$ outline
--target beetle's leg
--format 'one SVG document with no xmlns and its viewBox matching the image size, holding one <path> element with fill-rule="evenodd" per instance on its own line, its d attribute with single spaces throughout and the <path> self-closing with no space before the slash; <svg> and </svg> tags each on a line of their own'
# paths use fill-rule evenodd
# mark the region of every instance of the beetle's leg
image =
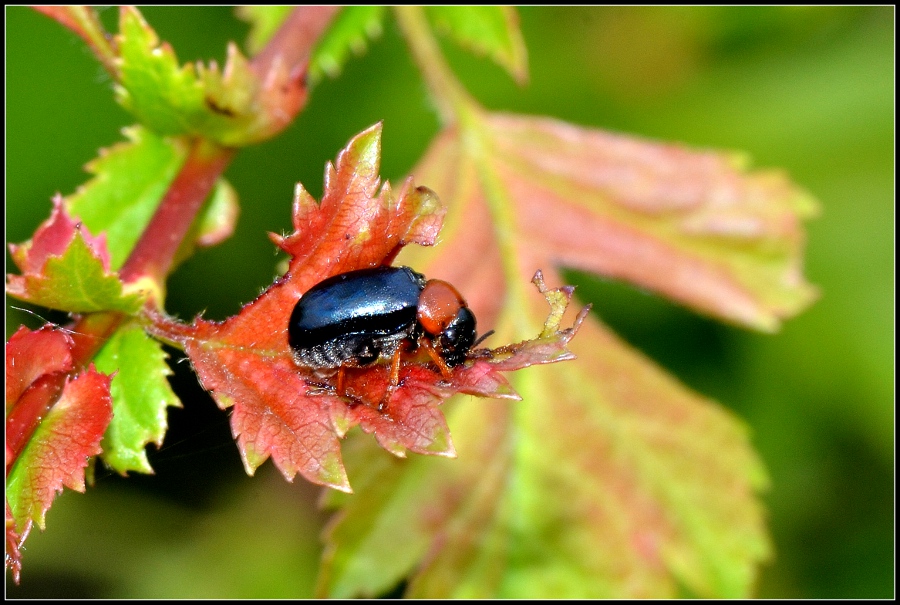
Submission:
<svg viewBox="0 0 900 605">
<path fill-rule="evenodd" d="M 400 369 L 401 355 L 405 346 L 405 342 L 401 342 L 394 353 L 391 362 L 390 385 L 392 387 L 398 386 L 399 382 L 399 373 Z"/>
<path fill-rule="evenodd" d="M 445 379 L 449 379 L 452 377 L 452 373 L 446 362 L 442 359 L 432 343 L 426 338 L 420 339 L 420 344 L 435 364 L 437 365 Z"/>
<path fill-rule="evenodd" d="M 338 368 L 336 389 L 338 396 L 345 397 L 345 369 L 343 365 Z"/>
<path fill-rule="evenodd" d="M 393 392 L 399 384 L 399 375 L 402 355 L 406 346 L 405 340 L 399 344 L 399 345 L 392 356 L 390 370 L 390 380 L 387 388 L 378 405 L 378 411 L 382 411 L 386 406 Z"/>
</svg>

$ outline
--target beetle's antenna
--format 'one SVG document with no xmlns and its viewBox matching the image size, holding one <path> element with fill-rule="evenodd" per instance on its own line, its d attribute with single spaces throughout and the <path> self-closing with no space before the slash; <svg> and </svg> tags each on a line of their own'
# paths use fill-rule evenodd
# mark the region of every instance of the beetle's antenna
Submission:
<svg viewBox="0 0 900 605">
<path fill-rule="evenodd" d="M 72 335 L 78 334 L 83 336 L 94 337 L 94 335 L 86 334 L 66 328 L 59 324 L 50 321 L 39 314 L 29 309 L 18 307 L 10 304 L 10 308 L 18 310 L 29 314 L 35 317 L 59 330 Z"/>
<path fill-rule="evenodd" d="M 495 333 L 495 330 L 492 329 L 479 337 L 477 339 L 472 345 L 473 348 L 489 337 Z"/>
</svg>

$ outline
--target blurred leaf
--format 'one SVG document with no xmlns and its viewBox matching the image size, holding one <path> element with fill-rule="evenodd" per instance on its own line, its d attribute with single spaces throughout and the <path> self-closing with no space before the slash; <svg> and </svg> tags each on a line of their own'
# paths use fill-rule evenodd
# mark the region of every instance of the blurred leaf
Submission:
<svg viewBox="0 0 900 605">
<path fill-rule="evenodd" d="M 149 338 L 139 326 L 130 326 L 118 330 L 104 346 L 95 360 L 98 370 L 114 376 L 111 387 L 113 418 L 103 440 L 103 460 L 111 468 L 123 475 L 132 470 L 145 473 L 153 472 L 146 456 L 145 446 L 152 442 L 161 447 L 167 428 L 167 406 L 181 407 L 181 403 L 170 387 L 166 377 L 172 373 L 165 361 L 166 356 L 159 343 Z"/>
<path fill-rule="evenodd" d="M 333 78 L 339 75 L 344 65 L 348 61 L 350 50 L 358 56 L 364 54 L 369 39 L 374 39 L 381 35 L 385 6 L 345 6 L 337 15 L 328 29 L 318 42 L 313 52 L 310 63 L 310 76 L 313 82 L 320 81 L 325 74 Z"/>
<path fill-rule="evenodd" d="M 695 395 L 611 335 L 598 321 L 590 321 L 572 347 L 580 362 L 517 376 L 513 384 L 525 397 L 520 404 L 456 405 L 449 416 L 460 461 L 452 467 L 430 460 L 378 464 L 368 447 L 347 448 L 347 464 L 357 492 L 353 499 L 331 496 L 341 507 L 329 534 L 319 593 L 337 597 L 380 595 L 409 575 L 408 596 L 420 598 L 673 597 L 686 592 L 704 597 L 742 597 L 751 593 L 759 563 L 770 555 L 758 492 L 766 478 L 740 423 L 713 403 Z M 414 174 L 441 192 L 450 207 L 440 250 L 407 249 L 400 258 L 460 287 L 483 325 L 497 325 L 497 339 L 539 319 L 540 313 L 521 295 L 513 277 L 537 267 L 577 266 L 627 278 L 725 316 L 768 327 L 809 301 L 809 290 L 799 275 L 800 217 L 811 210 L 811 203 L 781 176 L 744 176 L 727 157 L 586 130 L 546 119 L 485 114 L 464 125 L 464 132 L 449 128 L 435 141 Z"/>
<path fill-rule="evenodd" d="M 528 79 L 527 56 L 526 47 L 519 26 L 519 18 L 515 8 L 508 6 L 427 6 L 426 11 L 439 31 L 450 35 L 460 45 L 481 55 L 486 55 L 502 67 L 520 84 L 524 84 Z"/>
<path fill-rule="evenodd" d="M 471 196 L 476 204 L 481 193 L 475 189 L 460 191 L 461 186 L 473 187 L 476 178 L 486 180 L 485 187 L 498 187 L 502 203 L 516 205 L 511 227 L 517 231 L 521 255 L 535 266 L 562 265 L 621 279 L 661 293 L 694 309 L 762 330 L 776 330 L 780 319 L 798 313 L 815 298 L 815 289 L 802 278 L 802 258 L 805 236 L 801 221 L 816 212 L 815 202 L 778 171 L 747 173 L 732 156 L 580 128 L 556 120 L 493 114 L 484 120 L 484 157 L 481 165 L 463 155 L 456 131 L 444 132 L 422 166 L 451 195 Z M 460 171 L 448 182 L 452 164 Z"/>
<path fill-rule="evenodd" d="M 250 54 L 256 54 L 265 46 L 278 29 L 294 7 L 290 6 L 276 6 L 244 5 L 235 7 L 235 15 L 250 24 L 250 31 L 247 38 L 246 47 Z"/>
<path fill-rule="evenodd" d="M 218 244 L 229 238 L 233 233 L 236 225 L 239 212 L 239 201 L 237 192 L 227 180 L 220 178 L 216 183 L 208 201 L 198 217 L 196 232 L 188 241 L 195 241 L 198 246 L 205 247 L 210 247 Z"/>
<path fill-rule="evenodd" d="M 382 595 L 409 573 L 412 577 L 407 596 L 415 598 L 592 598 L 676 596 L 682 584 L 698 595 L 745 595 L 752 585 L 757 563 L 769 554 L 761 509 L 752 492 L 764 484 L 764 474 L 748 445 L 744 429 L 720 407 L 693 394 L 591 321 L 571 347 L 581 361 L 517 375 L 513 382 L 523 396 L 522 403 L 459 402 L 447 412 L 460 458 L 452 464 L 417 457 L 403 464 L 378 456 L 369 443 L 349 442 L 344 457 L 356 491 L 352 499 L 333 494 L 331 500 L 342 505 L 330 528 L 319 589 L 333 597 Z"/>
<path fill-rule="evenodd" d="M 110 73 L 115 73 L 115 52 L 108 36 L 101 23 L 95 8 L 87 6 L 33 6 L 34 9 L 50 17 L 79 35 L 89 46 L 97 57 Z"/>
</svg>

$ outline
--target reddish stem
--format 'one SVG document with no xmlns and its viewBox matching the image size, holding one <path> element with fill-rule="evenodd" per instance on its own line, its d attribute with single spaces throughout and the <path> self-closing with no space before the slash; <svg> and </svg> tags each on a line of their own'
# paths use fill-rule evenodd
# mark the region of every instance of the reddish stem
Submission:
<svg viewBox="0 0 900 605">
<path fill-rule="evenodd" d="M 251 60 L 251 67 L 258 76 L 265 77 L 278 57 L 291 73 L 296 68 L 307 64 L 313 47 L 334 16 L 340 8 L 339 6 L 306 6 L 294 8 L 274 35 L 260 52 Z"/>
<path fill-rule="evenodd" d="M 143 276 L 148 276 L 157 283 L 162 285 L 171 268 L 175 254 L 214 184 L 234 155 L 234 150 L 219 147 L 202 139 L 196 139 L 183 166 L 159 206 L 156 212 L 122 268 L 120 275 L 123 282 L 130 283 Z"/>
</svg>

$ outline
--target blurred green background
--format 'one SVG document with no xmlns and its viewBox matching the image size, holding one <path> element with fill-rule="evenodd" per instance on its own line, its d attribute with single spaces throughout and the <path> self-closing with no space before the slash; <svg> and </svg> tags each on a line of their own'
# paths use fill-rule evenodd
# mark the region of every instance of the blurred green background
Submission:
<svg viewBox="0 0 900 605">
<path fill-rule="evenodd" d="M 724 326 L 632 288 L 588 275 L 567 274 L 605 322 L 695 389 L 722 402 L 747 420 L 773 480 L 766 498 L 777 557 L 762 570 L 757 596 L 773 598 L 890 598 L 894 587 L 894 7 L 746 8 L 599 8 L 521 8 L 522 27 L 529 52 L 530 85 L 519 89 L 497 66 L 445 44 L 453 68 L 487 108 L 553 116 L 579 124 L 701 146 L 747 151 L 759 167 L 782 167 L 821 201 L 821 217 L 809 223 L 807 276 L 821 288 L 822 298 L 773 337 Z M 244 475 L 226 418 L 199 388 L 186 363 L 175 363 L 174 383 L 189 406 L 169 411 L 171 430 L 162 449 L 150 453 L 156 476 L 123 478 L 98 470 L 97 486 L 84 495 L 66 491 L 48 512 L 46 533 L 35 530 L 26 543 L 22 586 L 7 585 L 7 597 L 303 597 L 312 589 L 324 516 L 314 507 L 317 491 L 300 479 L 289 485 L 267 463 L 252 480 Z M 321 193 L 323 166 L 355 132 L 384 119 L 383 176 L 395 180 L 411 168 L 438 128 L 437 117 L 392 21 L 364 55 L 352 59 L 339 79 L 320 83 L 297 122 L 274 141 L 241 152 L 226 174 L 241 196 L 242 215 L 234 238 L 187 261 L 170 280 L 168 310 L 186 319 L 203 310 L 210 319 L 231 315 L 273 280 L 277 257 L 265 233 L 289 231 L 292 188 L 300 180 L 315 195 Z M 70 193 L 87 178 L 81 167 L 101 148 L 122 140 L 118 131 L 131 120 L 113 101 L 110 80 L 75 35 L 27 8 L 6 7 L 7 242 L 23 242 L 48 215 L 53 192 Z M 243 40 L 248 27 L 225 8 L 146 8 L 145 16 L 183 61 L 223 59 L 228 39 Z M 36 328 L 41 322 L 7 303 L 7 336 L 23 323 Z M 102 19 L 114 31 L 117 12 L 108 8 Z M 65 318 L 36 308 L 48 320 Z"/>
</svg>

